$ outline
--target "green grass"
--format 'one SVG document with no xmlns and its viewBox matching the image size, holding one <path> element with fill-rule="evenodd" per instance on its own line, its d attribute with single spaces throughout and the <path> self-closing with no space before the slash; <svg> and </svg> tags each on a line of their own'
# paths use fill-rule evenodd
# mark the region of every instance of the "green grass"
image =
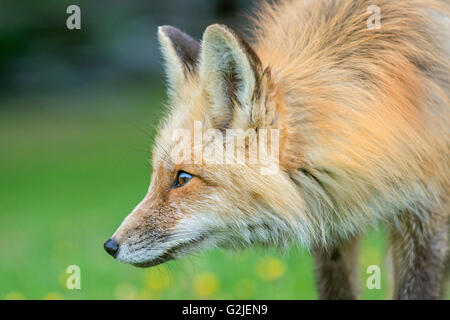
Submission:
<svg viewBox="0 0 450 320">
<path fill-rule="evenodd" d="M 312 259 L 308 253 L 295 248 L 286 253 L 256 249 L 233 253 L 217 249 L 209 252 L 149 269 L 140 269 L 118 263 L 104 252 L 103 243 L 114 231 L 121 221 L 143 197 L 148 186 L 150 175 L 148 162 L 154 127 L 163 114 L 164 91 L 156 84 L 136 87 L 105 89 L 92 93 L 75 92 L 70 95 L 57 94 L 25 97 L 5 100 L 0 103 L 0 250 L 0 299 L 29 299 L 57 298 L 68 299 L 122 299 L 131 298 L 154 299 L 220 298 L 253 299 L 316 299 Z M 362 297 L 368 299 L 388 299 L 387 269 L 384 262 L 385 242 L 383 232 L 372 232 L 363 241 L 361 253 L 361 277 Z M 366 270 L 368 265 L 380 265 L 382 272 L 382 290 L 368 290 L 365 285 L 367 277 Z M 81 267 L 81 290 L 67 290 L 65 284 L 68 275 L 64 272 L 68 266 L 74 264 Z"/>
</svg>

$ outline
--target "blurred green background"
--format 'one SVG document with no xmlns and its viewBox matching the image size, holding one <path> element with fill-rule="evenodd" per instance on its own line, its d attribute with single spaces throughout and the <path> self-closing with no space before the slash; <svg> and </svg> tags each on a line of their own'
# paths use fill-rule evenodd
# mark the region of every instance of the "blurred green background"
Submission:
<svg viewBox="0 0 450 320">
<path fill-rule="evenodd" d="M 117 263 L 103 250 L 103 243 L 114 231 L 122 220 L 143 197 L 147 189 L 151 172 L 148 163 L 154 126 L 161 117 L 165 91 L 159 83 L 146 82 L 118 88 L 106 88 L 87 93 L 36 95 L 29 97 L 17 97 L 1 101 L 4 108 L 0 113 L 0 210 L 1 214 L 0 235 L 0 297 L 36 299 L 49 298 L 77 299 L 152 298 L 215 298 L 316 299 L 312 258 L 305 252 L 295 249 L 283 254 L 259 249 L 233 253 L 217 250 L 150 269 L 141 269 Z M 383 265 L 384 244 L 382 234 L 374 233 L 364 241 L 361 259 L 361 285 L 365 287 L 367 265 Z M 66 269 L 72 263 L 81 267 L 81 290 L 69 290 L 65 288 L 67 276 Z M 385 298 L 387 293 L 387 284 L 383 277 L 382 290 L 363 290 L 363 298 Z"/>
<path fill-rule="evenodd" d="M 202 30 L 211 22 L 222 22 L 239 28 L 244 21 L 238 13 L 248 11 L 252 1 L 191 1 L 188 5 L 169 0 L 159 3 L 147 1 L 41 1 L 35 3 L 3 0 L 0 7 L 0 194 L 0 299 L 245 299 L 316 299 L 312 259 L 308 253 L 296 247 L 285 253 L 256 249 L 234 252 L 215 250 L 148 269 L 140 269 L 117 263 L 103 250 L 103 243 L 146 193 L 151 174 L 149 163 L 152 142 L 156 125 L 161 118 L 165 99 L 162 70 L 155 37 L 156 25 L 173 24 L 200 38 Z M 385 259 L 386 244 L 384 231 L 372 231 L 363 241 L 360 261 L 362 297 L 366 299 L 384 299 L 390 297 Z M 82 14 L 82 30 L 70 31 L 65 28 L 66 9 L 69 4 L 79 4 Z M 369 265 L 381 265 L 382 281 L 381 290 L 368 290 L 365 284 L 368 276 L 366 270 Z M 77 264 L 81 269 L 81 290 L 68 290 L 66 267 Z"/>
</svg>

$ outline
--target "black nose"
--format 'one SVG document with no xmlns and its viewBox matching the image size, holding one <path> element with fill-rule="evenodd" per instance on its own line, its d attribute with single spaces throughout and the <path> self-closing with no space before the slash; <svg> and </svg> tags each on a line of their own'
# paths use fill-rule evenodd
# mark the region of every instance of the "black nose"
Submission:
<svg viewBox="0 0 450 320">
<path fill-rule="evenodd" d="M 119 246 L 118 244 L 114 239 L 110 238 L 104 243 L 104 247 L 107 252 L 112 256 L 115 257 L 119 248 Z"/>
</svg>

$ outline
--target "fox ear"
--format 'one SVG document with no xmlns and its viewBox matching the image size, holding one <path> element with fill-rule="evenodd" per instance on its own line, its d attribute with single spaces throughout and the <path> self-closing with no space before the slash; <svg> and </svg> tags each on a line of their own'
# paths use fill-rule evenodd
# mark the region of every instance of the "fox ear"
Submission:
<svg viewBox="0 0 450 320">
<path fill-rule="evenodd" d="M 195 71 L 200 49 L 200 45 L 198 41 L 174 27 L 170 26 L 160 26 L 158 29 L 158 38 L 162 54 L 165 61 L 165 67 L 169 85 L 169 90 L 173 95 L 184 82 L 189 74 L 195 72 Z"/>
<path fill-rule="evenodd" d="M 227 26 L 215 24 L 208 27 L 205 31 L 203 36 L 200 61 L 200 76 L 202 84 L 211 100 L 212 104 L 212 116 L 218 126 L 247 126 L 252 117 L 252 107 L 258 95 L 261 83 L 262 72 L 262 68 L 260 60 L 252 49 L 243 39 Z"/>
</svg>

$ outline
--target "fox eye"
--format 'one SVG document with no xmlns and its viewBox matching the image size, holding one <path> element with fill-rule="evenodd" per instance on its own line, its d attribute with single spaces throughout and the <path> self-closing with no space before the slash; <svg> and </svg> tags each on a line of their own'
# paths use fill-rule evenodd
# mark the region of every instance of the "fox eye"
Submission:
<svg viewBox="0 0 450 320">
<path fill-rule="evenodd" d="M 173 188 L 177 188 L 181 187 L 189 182 L 194 176 L 184 171 L 179 171 L 177 174 L 176 180 L 174 181 Z"/>
</svg>

